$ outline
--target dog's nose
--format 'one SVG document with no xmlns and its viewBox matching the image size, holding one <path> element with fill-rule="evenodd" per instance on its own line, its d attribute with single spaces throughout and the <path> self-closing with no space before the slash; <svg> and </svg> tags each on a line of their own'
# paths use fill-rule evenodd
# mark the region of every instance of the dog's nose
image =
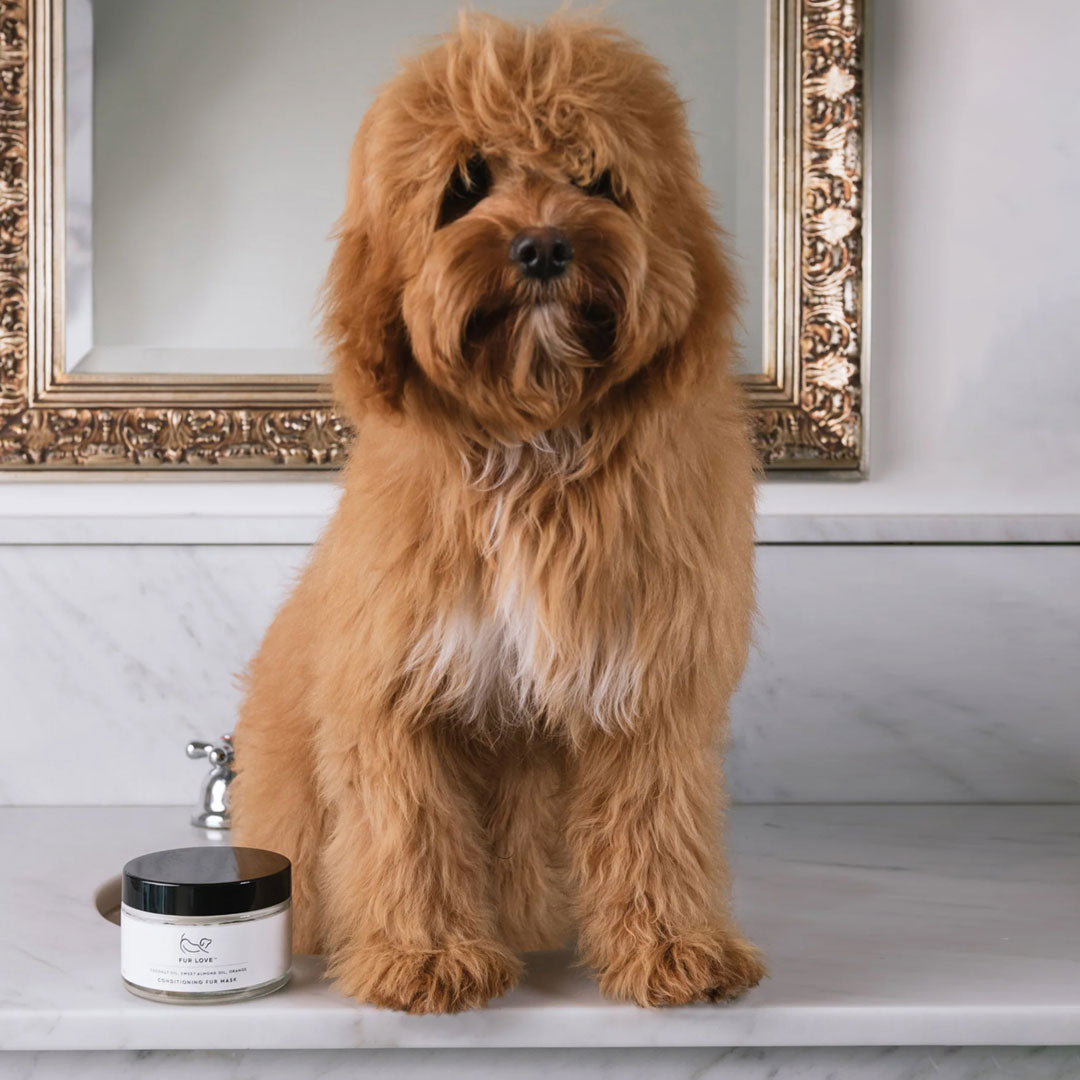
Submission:
<svg viewBox="0 0 1080 1080">
<path fill-rule="evenodd" d="M 572 247 L 568 236 L 562 230 L 552 227 L 544 226 L 524 228 L 514 237 L 510 245 L 510 258 L 526 277 L 542 281 L 553 279 L 564 273 L 573 257 Z"/>
</svg>

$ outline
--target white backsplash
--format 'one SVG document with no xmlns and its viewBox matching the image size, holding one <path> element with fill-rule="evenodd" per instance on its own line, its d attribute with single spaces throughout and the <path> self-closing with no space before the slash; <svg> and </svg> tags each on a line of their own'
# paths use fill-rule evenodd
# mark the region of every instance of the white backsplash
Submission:
<svg viewBox="0 0 1080 1080">
<path fill-rule="evenodd" d="M 1080 801 L 1080 546 L 769 545 L 759 548 L 761 617 L 755 653 L 734 709 L 729 785 L 738 801 Z M 182 750 L 190 738 L 211 738 L 231 729 L 241 693 L 237 679 L 307 554 L 303 546 L 14 546 L 0 546 L 0 679 L 5 746 L 0 758 L 0 804 L 185 803 L 195 799 L 205 764 L 187 761 Z"/>
</svg>

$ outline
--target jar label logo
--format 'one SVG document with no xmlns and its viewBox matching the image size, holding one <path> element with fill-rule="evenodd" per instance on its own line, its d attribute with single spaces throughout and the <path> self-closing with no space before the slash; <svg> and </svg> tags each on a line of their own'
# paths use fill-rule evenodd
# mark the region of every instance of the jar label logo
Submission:
<svg viewBox="0 0 1080 1080">
<path fill-rule="evenodd" d="M 212 939 L 208 937 L 203 937 L 196 941 L 189 938 L 184 933 L 180 939 L 180 950 L 185 953 L 190 954 L 200 953 L 207 954 L 212 943 Z"/>
</svg>

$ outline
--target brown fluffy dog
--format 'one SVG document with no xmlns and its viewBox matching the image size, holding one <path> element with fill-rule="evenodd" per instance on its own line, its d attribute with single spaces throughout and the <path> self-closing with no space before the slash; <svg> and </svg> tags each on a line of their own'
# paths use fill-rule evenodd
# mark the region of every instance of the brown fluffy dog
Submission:
<svg viewBox="0 0 1080 1080">
<path fill-rule="evenodd" d="M 573 931 L 605 994 L 647 1005 L 727 999 L 759 981 L 760 959 L 732 926 L 719 844 L 720 778 L 715 757 L 729 699 L 743 668 L 752 606 L 752 451 L 730 367 L 733 290 L 678 99 L 660 66 L 613 29 L 561 17 L 529 30 L 476 16 L 388 83 L 363 121 L 355 144 L 339 246 L 329 275 L 326 324 L 336 358 L 336 394 L 358 430 L 338 512 L 258 652 L 236 737 L 240 773 L 235 787 L 236 842 L 279 850 L 293 859 L 296 951 L 326 951 L 337 986 L 357 999 L 413 1012 L 447 1012 L 481 1005 L 518 979 L 521 951 L 562 945 Z"/>
</svg>

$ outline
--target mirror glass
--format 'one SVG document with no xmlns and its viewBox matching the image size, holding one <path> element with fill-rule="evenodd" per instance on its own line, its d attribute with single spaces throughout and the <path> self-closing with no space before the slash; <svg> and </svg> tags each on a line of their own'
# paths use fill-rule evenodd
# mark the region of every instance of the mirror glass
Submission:
<svg viewBox="0 0 1080 1080">
<path fill-rule="evenodd" d="M 317 376 L 326 372 L 326 357 L 317 340 L 317 294 L 332 251 L 330 232 L 343 204 L 347 157 L 355 130 L 376 89 L 428 35 L 453 26 L 458 0 L 396 0 L 388 5 L 342 0 L 175 0 L 69 0 L 65 6 L 66 70 L 66 365 L 68 373 Z M 613 0 L 604 13 L 638 37 L 669 69 L 685 100 L 705 175 L 744 285 L 742 371 L 763 372 L 769 4 L 759 0 Z M 479 6 L 510 17 L 540 19 L 552 10 L 551 0 L 502 0 Z"/>
</svg>

